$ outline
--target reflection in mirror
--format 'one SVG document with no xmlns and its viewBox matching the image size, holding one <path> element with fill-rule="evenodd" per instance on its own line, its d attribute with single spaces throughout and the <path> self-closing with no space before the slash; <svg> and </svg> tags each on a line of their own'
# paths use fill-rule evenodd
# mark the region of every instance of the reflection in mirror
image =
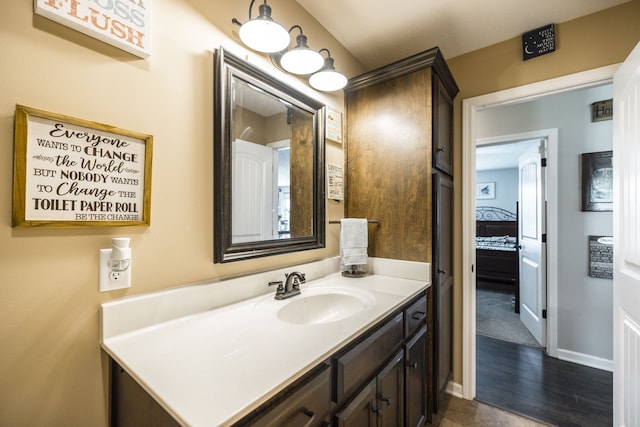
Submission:
<svg viewBox="0 0 640 427">
<path fill-rule="evenodd" d="M 324 181 L 323 106 L 220 49 L 216 57 L 215 188 L 215 262 L 223 262 L 315 248 L 324 247 Z"/>
<path fill-rule="evenodd" d="M 313 189 L 312 171 L 313 151 L 313 115 L 270 94 L 242 79 L 232 76 L 231 85 L 231 96 L 233 108 L 231 115 L 232 167 L 232 243 L 312 236 L 313 213 L 311 209 Z M 296 163 L 292 166 L 290 162 L 292 152 Z M 296 191 L 291 194 L 292 186 Z"/>
</svg>

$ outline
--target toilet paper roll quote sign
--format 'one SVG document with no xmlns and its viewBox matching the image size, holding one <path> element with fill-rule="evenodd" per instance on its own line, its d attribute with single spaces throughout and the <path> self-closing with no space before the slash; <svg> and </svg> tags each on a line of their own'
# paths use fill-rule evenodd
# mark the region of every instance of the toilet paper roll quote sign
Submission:
<svg viewBox="0 0 640 427">
<path fill-rule="evenodd" d="M 84 120 L 17 105 L 15 120 L 14 185 L 13 226 L 108 226 L 149 225 L 152 136 Z"/>
</svg>

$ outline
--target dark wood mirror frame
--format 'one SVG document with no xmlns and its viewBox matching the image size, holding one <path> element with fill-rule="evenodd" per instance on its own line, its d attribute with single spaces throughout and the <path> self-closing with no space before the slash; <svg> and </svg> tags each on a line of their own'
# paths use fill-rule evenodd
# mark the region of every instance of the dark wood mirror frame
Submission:
<svg viewBox="0 0 640 427">
<path fill-rule="evenodd" d="M 214 54 L 214 263 L 221 263 L 321 248 L 325 247 L 325 187 L 324 183 L 325 155 L 324 133 L 325 109 L 323 104 L 302 93 L 297 91 L 221 48 Z M 313 175 L 313 189 L 312 232 L 310 236 L 237 243 L 232 243 L 231 180 L 231 88 L 229 84 L 233 77 L 240 78 L 313 115 L 313 165 L 308 172 Z"/>
</svg>

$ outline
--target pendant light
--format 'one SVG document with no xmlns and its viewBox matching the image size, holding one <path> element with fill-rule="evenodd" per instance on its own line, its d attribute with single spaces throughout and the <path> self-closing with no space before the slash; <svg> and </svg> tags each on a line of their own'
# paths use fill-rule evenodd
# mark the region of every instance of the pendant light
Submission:
<svg viewBox="0 0 640 427">
<path fill-rule="evenodd" d="M 326 51 L 328 56 L 328 57 L 324 59 L 324 66 L 317 72 L 312 75 L 309 79 L 309 83 L 314 89 L 322 91 L 336 91 L 345 87 L 347 83 L 347 78 L 342 74 L 336 71 L 334 67 L 334 59 L 332 58 L 328 49 L 324 48 L 318 52 Z"/>
<path fill-rule="evenodd" d="M 279 62 L 283 69 L 293 74 L 306 75 L 316 72 L 323 66 L 324 59 L 320 53 L 309 48 L 307 44 L 307 38 L 303 33 L 302 29 L 299 25 L 295 25 L 289 30 L 289 34 L 295 28 L 299 29 L 300 33 L 296 38 L 296 47 L 285 52 L 281 57 Z"/>
<path fill-rule="evenodd" d="M 251 0 L 249 8 L 249 20 L 243 24 L 239 22 L 236 18 L 233 18 L 232 23 L 240 25 L 239 34 L 240 38 L 245 45 L 254 50 L 266 53 L 278 52 L 287 48 L 290 42 L 289 32 L 283 27 L 271 18 L 271 7 L 267 5 L 266 0 L 259 7 L 259 16 L 251 20 L 251 12 L 255 0 Z"/>
</svg>

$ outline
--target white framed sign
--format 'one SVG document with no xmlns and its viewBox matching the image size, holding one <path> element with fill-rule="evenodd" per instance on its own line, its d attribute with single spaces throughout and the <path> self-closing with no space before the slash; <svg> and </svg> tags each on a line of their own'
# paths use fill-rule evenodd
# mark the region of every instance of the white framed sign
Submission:
<svg viewBox="0 0 640 427">
<path fill-rule="evenodd" d="M 34 0 L 34 7 L 35 13 L 135 55 L 144 58 L 151 55 L 151 0 Z"/>
<path fill-rule="evenodd" d="M 328 192 L 328 199 L 333 200 L 339 201 L 344 199 L 343 167 L 333 164 L 327 163 L 327 170 Z"/>
<path fill-rule="evenodd" d="M 153 136 L 23 106 L 17 104 L 15 119 L 13 214 L 13 226 L 31 227 L 114 226 L 150 225 L 151 165 Z"/>
<path fill-rule="evenodd" d="M 343 143 L 342 122 L 342 113 L 334 107 L 327 105 L 326 112 L 326 121 L 325 128 L 326 138 L 334 141 L 339 143 Z"/>
</svg>

